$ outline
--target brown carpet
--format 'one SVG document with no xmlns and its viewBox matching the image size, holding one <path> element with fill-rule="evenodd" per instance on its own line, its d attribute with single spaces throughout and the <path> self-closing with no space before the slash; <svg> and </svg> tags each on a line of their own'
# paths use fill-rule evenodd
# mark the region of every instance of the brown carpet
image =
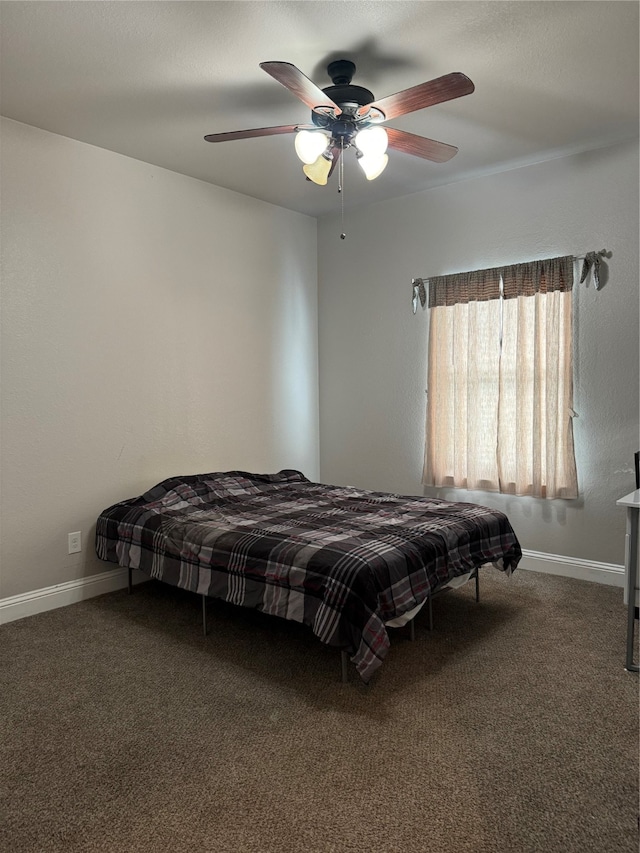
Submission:
<svg viewBox="0 0 640 853">
<path fill-rule="evenodd" d="M 199 598 L 153 582 L 135 587 L 132 597 L 121 591 L 1 627 L 1 755 L 0 848 L 8 853 L 119 851 L 242 853 L 534 853 L 624 853 L 638 850 L 638 677 L 624 671 L 625 613 L 620 589 L 521 570 L 509 578 L 488 567 L 481 572 L 481 603 L 475 604 L 473 584 L 434 601 L 435 631 L 428 632 L 426 612 L 418 616 L 414 643 L 404 628 L 393 633 L 391 652 L 369 687 L 362 686 L 352 669 L 350 684 L 340 683 L 340 654 L 320 644 L 306 628 L 215 602 L 209 604 L 210 636 L 202 637 Z"/>
</svg>

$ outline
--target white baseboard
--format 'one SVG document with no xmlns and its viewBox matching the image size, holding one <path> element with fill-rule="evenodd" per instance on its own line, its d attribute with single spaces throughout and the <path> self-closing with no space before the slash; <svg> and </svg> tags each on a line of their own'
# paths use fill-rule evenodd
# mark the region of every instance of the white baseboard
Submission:
<svg viewBox="0 0 640 853">
<path fill-rule="evenodd" d="M 615 586 L 623 588 L 625 579 L 625 570 L 623 565 L 612 564 L 565 556 L 542 553 L 523 549 L 523 557 L 519 565 L 519 569 L 530 570 Z"/>
<path fill-rule="evenodd" d="M 127 587 L 127 569 L 119 567 L 92 576 L 36 590 L 0 600 L 0 625 L 16 620 L 85 600 L 98 595 Z M 523 557 L 518 568 L 569 577 L 615 586 L 623 588 L 625 575 L 624 566 L 587 560 L 583 559 L 523 550 Z M 134 583 L 141 583 L 149 578 L 134 570 Z"/>
<path fill-rule="evenodd" d="M 6 598 L 0 600 L 0 625 L 53 609 L 85 600 L 95 596 L 127 587 L 128 581 L 128 572 L 126 568 L 117 567 L 94 575 Z M 149 579 L 138 571 L 134 571 L 133 583 L 140 583 Z"/>
</svg>

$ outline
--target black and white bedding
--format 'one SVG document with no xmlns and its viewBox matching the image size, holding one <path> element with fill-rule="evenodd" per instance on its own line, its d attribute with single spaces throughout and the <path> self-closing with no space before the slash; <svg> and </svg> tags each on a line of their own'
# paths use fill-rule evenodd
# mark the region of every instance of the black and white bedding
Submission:
<svg viewBox="0 0 640 853">
<path fill-rule="evenodd" d="M 510 573 L 521 559 L 521 547 L 505 514 L 479 505 L 383 493 L 311 482 L 299 471 L 283 470 L 276 474 L 258 474 L 236 471 L 168 478 L 141 496 L 121 502 L 103 511 L 97 520 L 96 547 L 98 557 L 144 573 L 169 584 L 308 625 L 320 640 L 347 652 L 363 680 L 368 681 L 385 658 L 390 644 L 386 625 L 420 606 L 435 589 L 490 562 Z"/>
</svg>

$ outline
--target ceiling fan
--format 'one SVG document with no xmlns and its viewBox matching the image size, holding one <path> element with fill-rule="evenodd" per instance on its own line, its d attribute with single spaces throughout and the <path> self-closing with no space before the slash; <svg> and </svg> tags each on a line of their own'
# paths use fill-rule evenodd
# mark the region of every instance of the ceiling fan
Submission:
<svg viewBox="0 0 640 853">
<path fill-rule="evenodd" d="M 369 181 L 377 178 L 388 163 L 387 147 L 428 160 L 441 163 L 451 159 L 458 151 L 457 147 L 391 127 L 383 128 L 382 123 L 399 116 L 472 93 L 475 87 L 467 76 L 459 72 L 454 72 L 377 100 L 369 90 L 350 83 L 357 67 L 349 59 L 339 59 L 328 64 L 327 72 L 334 85 L 321 89 L 291 63 L 274 61 L 260 63 L 260 67 L 311 109 L 311 124 L 294 124 L 205 135 L 204 139 L 212 143 L 263 136 L 296 133 L 296 153 L 303 163 L 303 170 L 308 180 L 324 186 L 343 152 L 350 147 L 354 148 L 360 165 Z"/>
</svg>

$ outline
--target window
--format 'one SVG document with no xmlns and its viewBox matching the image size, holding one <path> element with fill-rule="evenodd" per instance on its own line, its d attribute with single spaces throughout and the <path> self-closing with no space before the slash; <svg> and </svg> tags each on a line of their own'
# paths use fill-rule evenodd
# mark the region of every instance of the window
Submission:
<svg viewBox="0 0 640 853">
<path fill-rule="evenodd" d="M 426 439 L 423 482 L 428 485 L 490 491 L 547 498 L 577 498 L 577 480 L 573 445 L 572 410 L 572 309 L 573 257 L 567 257 L 429 279 L 430 318 Z"/>
</svg>

